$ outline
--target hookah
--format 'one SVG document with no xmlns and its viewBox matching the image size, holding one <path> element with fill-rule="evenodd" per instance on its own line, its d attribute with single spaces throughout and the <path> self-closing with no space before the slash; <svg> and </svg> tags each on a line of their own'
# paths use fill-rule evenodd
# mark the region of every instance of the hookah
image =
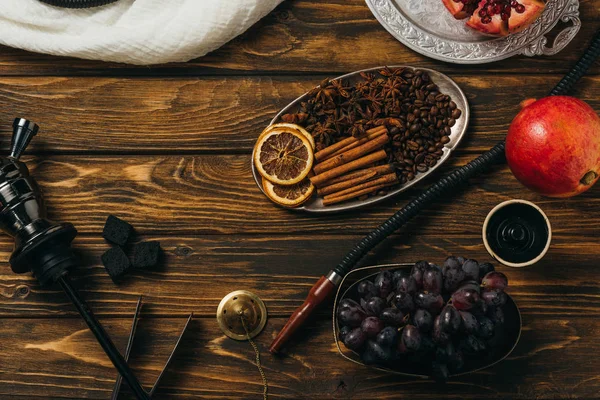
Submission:
<svg viewBox="0 0 600 400">
<path fill-rule="evenodd" d="M 426 207 L 444 195 L 448 196 L 455 189 L 477 175 L 485 171 L 494 164 L 502 163 L 505 159 L 505 142 L 501 141 L 489 150 L 462 167 L 458 168 L 428 188 L 369 234 L 350 250 L 338 265 L 319 279 L 315 285 L 311 288 L 307 297 L 302 305 L 296 309 L 270 346 L 270 353 L 277 353 L 293 334 L 308 318 L 317 307 L 326 300 L 333 291 L 339 286 L 343 279 L 360 261 L 365 255 L 395 231 L 404 225 Z M 574 85 L 587 71 L 600 55 L 600 29 L 595 35 L 586 51 L 576 64 L 551 91 L 549 95 L 566 95 Z"/>
<path fill-rule="evenodd" d="M 41 192 L 35 180 L 30 175 L 27 166 L 19 159 L 33 137 L 38 133 L 39 128 L 35 123 L 18 117 L 14 122 L 9 157 L 0 158 L 0 229 L 15 239 L 15 248 L 9 260 L 13 272 L 20 274 L 31 272 L 39 281 L 42 286 L 52 283 L 58 283 L 72 302 L 120 374 L 127 383 L 138 400 L 148 400 L 152 396 L 145 391 L 125 360 L 89 307 L 81 297 L 68 278 L 68 271 L 79 263 L 71 247 L 71 243 L 78 233 L 71 223 L 57 223 L 46 219 L 46 211 Z"/>
</svg>

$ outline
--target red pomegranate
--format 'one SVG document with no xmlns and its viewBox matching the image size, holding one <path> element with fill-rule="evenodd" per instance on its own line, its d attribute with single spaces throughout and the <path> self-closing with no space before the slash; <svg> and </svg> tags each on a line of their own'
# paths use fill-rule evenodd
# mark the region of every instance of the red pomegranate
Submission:
<svg viewBox="0 0 600 400">
<path fill-rule="evenodd" d="M 530 25 L 540 16 L 544 9 L 545 5 L 544 0 L 442 0 L 443 3 L 456 19 L 462 19 L 469 18 L 466 24 L 470 27 L 477 30 L 486 35 L 499 36 L 503 36 L 521 31 Z"/>
<path fill-rule="evenodd" d="M 586 191 L 597 181 L 600 175 L 600 117 L 588 104 L 576 98 L 565 96 L 552 96 L 536 100 L 527 100 L 522 103 L 523 107 L 511 123 L 506 139 L 506 157 L 511 170 L 517 179 L 531 190 L 550 197 L 571 197 Z"/>
</svg>

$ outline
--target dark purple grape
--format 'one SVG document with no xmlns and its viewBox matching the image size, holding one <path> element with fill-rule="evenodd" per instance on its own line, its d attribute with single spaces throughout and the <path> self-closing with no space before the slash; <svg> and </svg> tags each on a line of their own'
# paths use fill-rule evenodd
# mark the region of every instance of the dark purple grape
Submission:
<svg viewBox="0 0 600 400">
<path fill-rule="evenodd" d="M 463 369 L 464 363 L 464 356 L 461 350 L 456 350 L 453 354 L 449 359 L 447 364 L 450 371 L 454 373 L 456 373 Z"/>
<path fill-rule="evenodd" d="M 358 285 L 357 290 L 360 296 L 361 297 L 367 300 L 374 296 L 378 296 L 379 292 L 378 288 L 374 285 L 374 283 L 369 280 L 362 280 Z"/>
<path fill-rule="evenodd" d="M 391 303 L 397 308 L 405 312 L 410 312 L 414 310 L 414 304 L 412 295 L 404 292 L 402 292 L 395 295 Z"/>
<path fill-rule="evenodd" d="M 445 383 L 448 379 L 449 375 L 449 371 L 446 365 L 437 362 L 433 362 L 431 370 L 432 374 L 431 378 L 432 377 L 436 382 L 441 383 Z"/>
<path fill-rule="evenodd" d="M 338 318 L 341 325 L 347 325 L 352 327 L 356 327 L 360 326 L 362 322 L 365 318 L 366 314 L 363 309 L 359 306 L 355 307 L 349 308 L 344 308 L 338 311 Z"/>
<path fill-rule="evenodd" d="M 371 316 L 379 316 L 379 315 L 386 306 L 386 303 L 384 299 L 377 297 L 373 297 L 364 303 L 363 308 L 368 315 Z M 361 303 L 362 305 L 362 300 Z"/>
<path fill-rule="evenodd" d="M 485 343 L 478 338 L 473 335 L 469 335 L 464 339 L 460 342 L 459 349 L 468 354 L 474 355 L 487 349 Z"/>
<path fill-rule="evenodd" d="M 403 292 L 409 293 L 410 294 L 414 294 L 417 290 L 417 284 L 415 280 L 412 276 L 403 276 L 398 279 L 395 289 L 396 287 L 396 293 Z"/>
<path fill-rule="evenodd" d="M 457 256 L 456 258 L 458 262 L 462 265 L 464 264 L 466 260 L 465 259 L 465 258 L 461 256 Z"/>
<path fill-rule="evenodd" d="M 442 268 L 444 275 L 447 268 L 456 268 L 460 269 L 462 265 L 462 264 L 458 258 L 453 256 L 449 256 L 445 261 Z"/>
<path fill-rule="evenodd" d="M 411 352 L 415 352 L 419 350 L 421 343 L 421 335 L 419 331 L 415 326 L 411 325 L 406 325 L 402 331 L 400 339 L 398 343 L 398 350 L 402 353 Z"/>
<path fill-rule="evenodd" d="M 470 310 L 469 311 L 477 317 L 484 316 L 487 314 L 489 308 L 485 301 L 481 298 L 480 294 L 480 299 L 474 307 Z"/>
<path fill-rule="evenodd" d="M 385 326 L 383 322 L 379 318 L 372 316 L 365 318 L 362 322 L 361 327 L 362 331 L 366 334 L 368 338 L 374 338 Z"/>
<path fill-rule="evenodd" d="M 465 280 L 465 272 L 463 271 L 461 266 L 450 266 L 444 270 L 444 289 L 449 292 L 455 291 L 458 286 Z"/>
<path fill-rule="evenodd" d="M 465 311 L 459 311 L 461 317 L 462 323 L 462 330 L 468 334 L 477 334 L 479 327 L 479 323 L 476 317 L 472 313 Z"/>
<path fill-rule="evenodd" d="M 385 270 L 380 272 L 376 277 L 374 281 L 374 284 L 378 291 L 378 296 L 382 298 L 386 298 L 393 290 L 393 274 L 389 271 Z"/>
<path fill-rule="evenodd" d="M 412 268 L 410 274 L 415 280 L 416 283 L 419 288 L 422 287 L 423 283 L 423 275 L 427 267 L 429 267 L 429 263 L 426 261 L 418 261 Z"/>
<path fill-rule="evenodd" d="M 479 266 L 479 277 L 482 278 L 486 275 L 486 274 L 495 270 L 494 266 L 490 263 L 480 263 Z"/>
<path fill-rule="evenodd" d="M 385 363 L 392 358 L 392 351 L 383 347 L 379 344 L 373 341 L 368 340 L 365 346 L 365 348 L 361 357 L 365 364 L 380 364 Z"/>
<path fill-rule="evenodd" d="M 462 270 L 464 271 L 466 279 L 470 279 L 475 281 L 479 281 L 479 265 L 477 261 L 472 259 L 466 259 L 462 266 Z"/>
<path fill-rule="evenodd" d="M 437 345 L 442 345 L 450 341 L 450 335 L 442 330 L 440 325 L 441 319 L 439 315 L 435 318 L 434 322 L 432 334 L 432 338 Z"/>
<path fill-rule="evenodd" d="M 481 289 L 480 285 L 478 282 L 472 280 L 466 281 L 465 281 L 458 286 L 457 290 L 466 289 L 470 289 L 474 290 L 478 293 L 480 293 Z"/>
<path fill-rule="evenodd" d="M 343 342 L 346 347 L 351 350 L 357 350 L 361 348 L 366 340 L 366 334 L 359 328 L 355 328 L 346 335 Z"/>
<path fill-rule="evenodd" d="M 439 346 L 436 348 L 435 357 L 436 361 L 444 364 L 448 362 L 450 358 L 454 355 L 455 351 L 455 349 L 452 343 L 450 342 L 449 342 Z"/>
<path fill-rule="evenodd" d="M 404 324 L 404 320 L 405 314 L 400 310 L 396 308 L 387 308 L 382 311 L 380 315 L 380 319 L 387 325 L 395 327 L 399 327 Z"/>
<path fill-rule="evenodd" d="M 433 325 L 433 317 L 431 313 L 426 310 L 422 309 L 418 309 L 414 314 L 413 319 L 413 324 L 422 332 L 428 332 L 432 329 Z"/>
<path fill-rule="evenodd" d="M 500 325 L 504 324 L 505 320 L 504 312 L 503 311 L 501 307 L 489 307 L 487 312 L 486 314 L 492 321 L 496 325 Z"/>
<path fill-rule="evenodd" d="M 432 293 L 425 291 L 419 291 L 415 296 L 415 303 L 418 308 L 424 309 L 428 311 L 433 314 L 437 314 L 441 310 L 444 305 L 444 301 L 441 295 L 437 293 Z"/>
<path fill-rule="evenodd" d="M 391 347 L 395 345 L 397 340 L 398 332 L 396 328 L 389 326 L 380 331 L 376 338 L 377 343 L 384 347 Z"/>
<path fill-rule="evenodd" d="M 486 289 L 492 289 L 501 291 L 505 289 L 508 285 L 508 280 L 506 276 L 501 272 L 493 271 L 485 275 L 482 280 L 482 286 Z"/>
<path fill-rule="evenodd" d="M 352 309 L 356 307 L 360 308 L 360 306 L 355 300 L 348 298 L 344 298 L 339 302 L 338 307 L 338 311 L 340 311 L 343 309 Z"/>
<path fill-rule="evenodd" d="M 433 341 L 430 336 L 422 335 L 421 336 L 421 343 L 419 351 L 420 354 L 424 355 L 428 355 L 434 353 L 434 352 L 437 347 L 436 345 Z"/>
<path fill-rule="evenodd" d="M 339 330 L 338 335 L 338 337 L 340 341 L 344 342 L 344 340 L 348 333 L 352 332 L 352 328 L 348 326 L 344 326 Z"/>
<path fill-rule="evenodd" d="M 440 328 L 445 332 L 452 334 L 456 332 L 460 329 L 461 321 L 461 317 L 457 309 L 452 305 L 446 305 L 442 310 L 440 314 Z"/>
<path fill-rule="evenodd" d="M 489 290 L 485 290 L 481 293 L 481 297 L 485 302 L 489 306 L 497 306 L 495 307 L 503 306 L 507 300 L 507 294 L 501 291 Z"/>
<path fill-rule="evenodd" d="M 481 317 L 479 318 L 478 319 L 479 323 L 479 327 L 478 336 L 483 339 L 487 339 L 493 336 L 494 334 L 495 326 L 494 324 L 489 318 L 485 317 Z"/>
<path fill-rule="evenodd" d="M 455 308 L 459 310 L 469 310 L 475 306 L 479 300 L 479 294 L 475 290 L 469 289 L 462 289 L 453 293 L 451 297 L 451 301 Z"/>
<path fill-rule="evenodd" d="M 434 293 L 441 293 L 443 285 L 443 275 L 441 270 L 437 266 L 431 265 L 426 268 L 423 274 L 423 290 L 425 290 Z"/>
</svg>

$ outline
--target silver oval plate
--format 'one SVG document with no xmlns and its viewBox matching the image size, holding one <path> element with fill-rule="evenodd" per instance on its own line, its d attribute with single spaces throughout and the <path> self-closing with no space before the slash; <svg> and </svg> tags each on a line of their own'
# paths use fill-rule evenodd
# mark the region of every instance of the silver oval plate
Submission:
<svg viewBox="0 0 600 400">
<path fill-rule="evenodd" d="M 324 206 L 321 198 L 315 195 L 302 206 L 290 209 L 316 213 L 331 213 L 359 208 L 381 202 L 402 192 L 416 184 L 438 168 L 449 158 L 452 152 L 459 144 L 467 130 L 470 112 L 466 96 L 457 84 L 447 76 L 437 71 L 425 68 L 418 68 L 410 66 L 388 66 L 392 68 L 406 68 L 419 69 L 427 72 L 443 93 L 449 95 L 462 111 L 461 116 L 451 129 L 450 140 L 443 148 L 443 154 L 435 166 L 423 173 L 417 173 L 414 179 L 402 185 L 382 196 L 374 196 L 364 200 L 353 200 L 330 206 Z M 279 122 L 282 115 L 298 110 L 300 103 L 308 98 L 308 92 L 295 100 L 279 112 L 273 119 L 270 124 Z M 346 79 L 351 81 L 359 77 L 361 72 L 368 72 L 380 70 L 385 67 L 376 67 L 346 74 L 333 79 Z M 255 168 L 251 159 L 252 173 L 257 185 L 263 193 L 262 178 Z"/>
<path fill-rule="evenodd" d="M 543 13 L 531 26 L 521 32 L 503 37 L 494 37 L 483 35 L 467 27 L 464 20 L 456 20 L 446 9 L 441 0 L 365 0 L 368 6 L 381 25 L 399 41 L 413 50 L 426 56 L 443 61 L 464 64 L 476 64 L 496 61 L 520 54 L 529 56 L 558 54 L 575 36 L 581 27 L 578 0 L 548 0 Z M 553 42 L 547 46 L 549 40 L 545 37 L 560 21 L 567 25 L 557 34 Z"/>
</svg>

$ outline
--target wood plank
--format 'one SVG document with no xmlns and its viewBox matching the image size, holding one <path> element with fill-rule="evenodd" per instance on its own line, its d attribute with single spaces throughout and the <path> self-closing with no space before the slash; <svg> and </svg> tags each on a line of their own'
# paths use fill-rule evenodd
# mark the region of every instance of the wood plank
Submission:
<svg viewBox="0 0 600 400">
<path fill-rule="evenodd" d="M 597 333 L 600 325 L 597 318 L 581 319 L 525 316 L 522 336 L 518 347 L 508 359 L 490 369 L 475 373 L 444 385 L 437 385 L 427 380 L 405 378 L 376 371 L 345 361 L 337 354 L 330 331 L 330 321 L 322 319 L 305 328 L 305 339 L 293 345 L 283 357 L 274 357 L 266 352 L 271 339 L 284 321 L 278 318 L 269 319 L 264 332 L 256 339 L 270 387 L 270 398 L 353 399 L 390 399 L 394 398 L 435 399 L 485 399 L 514 398 L 523 399 L 594 398 L 600 389 L 600 380 L 597 374 L 600 360 L 592 355 L 598 351 Z M 89 332 L 79 320 L 9 319 L 0 321 L 3 325 L 0 335 L 0 397 L 7 398 L 19 394 L 20 398 L 75 398 L 108 399 L 116 374 Z M 249 344 L 228 339 L 219 332 L 214 319 L 196 319 L 183 343 L 183 347 L 164 380 L 158 395 L 162 399 L 201 398 L 213 399 L 260 398 L 262 390 L 260 377 L 253 362 L 254 354 Z M 146 386 L 153 382 L 172 347 L 184 319 L 142 319 L 132 354 L 132 365 Z M 130 321 L 126 319 L 111 319 L 103 321 L 118 345 L 124 346 Z"/>
<path fill-rule="evenodd" d="M 321 233 L 367 233 L 383 222 L 409 200 L 449 170 L 473 159 L 473 155 L 461 155 L 451 159 L 423 183 L 384 203 L 359 211 L 320 216 L 283 209 L 271 203 L 259 190 L 252 177 L 249 157 L 245 155 L 208 156 L 142 156 L 124 158 L 119 156 L 103 157 L 65 156 L 43 157 L 29 161 L 30 169 L 44 190 L 50 217 L 58 221 L 72 221 L 81 232 L 99 234 L 109 213 L 122 216 L 144 234 L 177 235 L 256 233 L 264 234 Z M 415 229 L 422 233 L 437 233 L 442 229 L 453 234 L 479 233 L 486 214 L 496 203 L 513 198 L 522 198 L 536 202 L 548 213 L 556 234 L 597 235 L 598 224 L 597 207 L 599 186 L 575 198 L 569 199 L 556 199 L 544 198 L 525 189 L 517 183 L 507 166 L 500 166 L 485 175 L 473 180 L 469 188 L 463 188 L 455 195 L 437 202 L 404 229 L 405 233 Z"/>
<path fill-rule="evenodd" d="M 272 316 L 287 316 L 301 304 L 309 290 L 319 277 L 337 264 L 351 247 L 360 240 L 360 236 L 321 235 L 317 234 L 301 236 L 290 234 L 283 236 L 247 236 L 151 237 L 161 241 L 166 255 L 163 266 L 155 271 L 135 272 L 117 285 L 112 282 L 100 262 L 100 256 L 108 247 L 99 236 L 83 236 L 76 239 L 75 245 L 82 257 L 82 266 L 73 271 L 73 280 L 97 315 L 127 317 L 133 313 L 138 296 L 142 294 L 145 300 L 144 316 L 181 316 L 193 311 L 198 316 L 213 316 L 219 301 L 229 292 L 239 289 L 251 290 L 263 298 Z M 550 250 L 546 257 L 534 267 L 519 269 L 497 266 L 509 276 L 511 293 L 525 314 L 532 317 L 583 318 L 600 316 L 600 285 L 596 271 L 598 250 L 593 236 L 564 236 L 554 235 Z M 491 261 L 478 234 L 456 235 L 438 230 L 438 234 L 395 235 L 379 247 L 364 260 L 362 265 L 408 262 L 424 259 L 441 264 L 448 255 L 455 254 L 474 258 L 482 262 Z M 13 274 L 6 264 L 12 248 L 8 240 L 2 236 L 0 259 L 0 318 L 21 317 L 61 317 L 78 315 L 58 287 L 43 288 L 30 276 Z M 323 307 L 321 315 L 330 315 L 331 307 Z"/>
<path fill-rule="evenodd" d="M 194 76 L 212 74 L 250 73 L 255 74 L 261 71 L 276 74 L 295 72 L 318 73 L 347 72 L 379 65 L 399 63 L 436 68 L 446 72 L 470 70 L 476 73 L 503 72 L 531 73 L 536 74 L 540 72 L 565 73 L 578 58 L 597 28 L 600 11 L 595 0 L 580 0 L 580 11 L 583 25 L 576 39 L 556 56 L 530 58 L 521 56 L 490 64 L 475 66 L 459 66 L 430 59 L 410 50 L 395 39 L 380 25 L 362 0 L 331 0 L 326 2 L 311 0 L 301 0 L 284 3 L 247 32 L 211 54 L 187 63 L 175 63 L 150 67 L 91 61 L 43 55 L 2 47 L 0 53 L 0 75 L 50 75 L 55 76 L 78 75 L 187 75 Z M 600 63 L 596 63 L 593 72 L 600 73 Z"/>
<path fill-rule="evenodd" d="M 16 115 L 32 119 L 41 125 L 41 133 L 33 140 L 30 151 L 35 154 L 59 153 L 138 154 L 176 154 L 207 152 L 250 153 L 258 135 L 280 109 L 318 83 L 322 77 L 291 76 L 287 77 L 250 77 L 163 79 L 73 78 L 0 78 L 0 148 L 7 148 L 10 140 L 11 121 Z M 474 153 L 480 153 L 503 138 L 510 122 L 516 113 L 519 102 L 528 97 L 543 97 L 562 78 L 558 75 L 522 76 L 502 75 L 491 77 L 465 75 L 461 72 L 451 75 L 463 88 L 470 102 L 472 114 L 469 132 L 460 147 Z M 600 86 L 600 76 L 584 78 L 573 94 L 589 102 L 596 110 L 600 110 L 600 102 L 596 88 Z"/>
</svg>

